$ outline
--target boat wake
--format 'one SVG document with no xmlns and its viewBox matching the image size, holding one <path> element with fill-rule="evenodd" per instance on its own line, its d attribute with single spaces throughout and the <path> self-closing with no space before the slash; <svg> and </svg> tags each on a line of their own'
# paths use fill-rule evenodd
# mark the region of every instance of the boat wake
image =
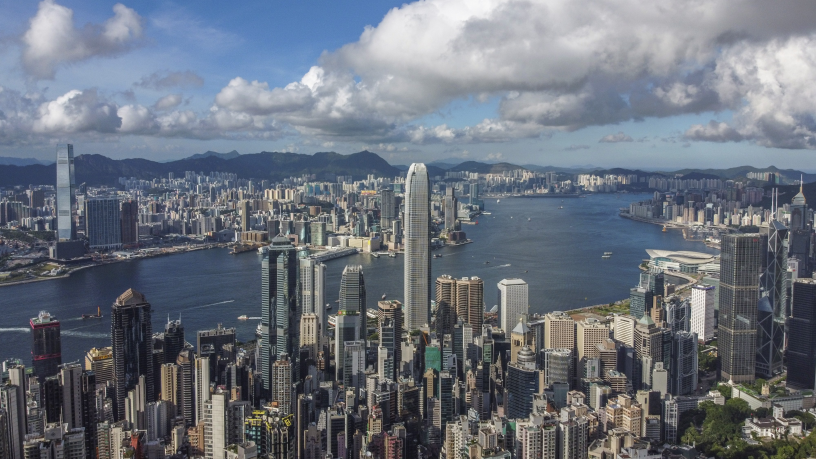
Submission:
<svg viewBox="0 0 816 459">
<path fill-rule="evenodd" d="M 109 338 L 111 335 L 104 333 L 86 332 L 82 331 L 66 330 L 61 332 L 61 335 L 68 336 L 84 338 L 92 338 L 96 339 L 101 338 Z"/>
<path fill-rule="evenodd" d="M 20 327 L 15 327 L 13 328 L 0 328 L 0 333 L 9 332 L 21 332 L 26 333 L 30 332 L 30 328 Z"/>
<path fill-rule="evenodd" d="M 183 309 L 181 310 L 184 311 L 192 310 L 210 307 L 219 305 L 231 303 L 235 301 L 234 299 L 230 299 L 232 300 L 228 300 L 214 303 L 197 306 L 192 307 Z"/>
<path fill-rule="evenodd" d="M 247 320 L 260 320 L 263 318 L 259 316 L 260 317 L 248 317 Z"/>
</svg>

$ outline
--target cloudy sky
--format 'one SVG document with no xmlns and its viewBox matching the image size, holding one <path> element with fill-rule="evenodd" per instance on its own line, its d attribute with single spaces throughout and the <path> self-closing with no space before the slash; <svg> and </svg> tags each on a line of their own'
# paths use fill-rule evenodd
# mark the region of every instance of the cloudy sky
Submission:
<svg viewBox="0 0 816 459">
<path fill-rule="evenodd" d="M 816 170 L 816 2 L 808 0 L 770 2 L 766 0 L 429 0 L 405 4 L 385 1 L 233 2 L 70 1 L 0 2 L 0 155 L 52 159 L 56 142 L 72 142 L 77 153 L 98 153 L 117 158 L 175 159 L 206 151 L 333 151 L 349 153 L 366 149 L 377 152 L 394 164 L 445 159 L 499 160 L 546 165 L 593 165 L 651 168 L 732 166 L 746 164 Z"/>
</svg>

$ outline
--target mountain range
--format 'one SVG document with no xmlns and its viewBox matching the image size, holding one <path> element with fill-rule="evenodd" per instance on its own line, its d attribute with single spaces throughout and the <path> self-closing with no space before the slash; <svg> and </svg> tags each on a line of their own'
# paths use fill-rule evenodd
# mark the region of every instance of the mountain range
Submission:
<svg viewBox="0 0 816 459">
<path fill-rule="evenodd" d="M 236 151 L 225 153 L 208 151 L 179 160 L 159 162 L 138 158 L 116 160 L 100 155 L 81 155 L 75 158 L 76 181 L 89 185 L 115 185 L 119 177 L 134 177 L 138 179 L 149 180 L 166 177 L 171 173 L 178 177 L 183 176 L 185 171 L 209 172 L 225 172 L 237 174 L 240 178 L 277 181 L 288 177 L 314 173 L 318 180 L 334 180 L 337 175 L 351 176 L 356 180 L 365 178 L 370 174 L 386 177 L 403 176 L 408 166 L 390 164 L 377 154 L 367 151 L 344 155 L 332 152 L 319 152 L 312 155 L 293 153 L 265 152 L 249 154 L 240 154 Z M 744 178 L 748 172 L 768 171 L 780 173 L 790 180 L 803 175 L 805 183 L 816 181 L 816 174 L 805 174 L 800 171 L 773 167 L 761 168 L 743 166 L 725 169 L 684 169 L 676 171 L 657 172 L 619 168 L 606 169 L 594 168 L 587 170 L 549 166 L 517 165 L 505 162 L 488 162 L 466 161 L 453 165 L 449 160 L 428 163 L 427 167 L 430 177 L 443 177 L 446 171 L 457 172 L 495 173 L 523 169 L 545 172 L 552 171 L 571 175 L 580 173 L 611 174 L 661 175 L 691 179 L 715 178 L 728 179 Z M 36 160 L 0 157 L 0 186 L 54 184 L 56 173 L 54 163 L 44 164 Z"/>
</svg>

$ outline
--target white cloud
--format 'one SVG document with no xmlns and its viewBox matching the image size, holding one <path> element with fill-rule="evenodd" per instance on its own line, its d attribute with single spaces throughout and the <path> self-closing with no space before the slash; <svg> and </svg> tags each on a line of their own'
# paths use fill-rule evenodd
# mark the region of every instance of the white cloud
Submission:
<svg viewBox="0 0 816 459">
<path fill-rule="evenodd" d="M 154 105 L 155 110 L 167 110 L 176 107 L 181 104 L 182 100 L 182 94 L 171 94 L 160 98 Z"/>
<path fill-rule="evenodd" d="M 743 139 L 743 136 L 733 128 L 724 122 L 719 122 L 712 120 L 706 125 L 697 124 L 693 125 L 684 133 L 684 137 L 689 140 L 693 140 L 719 142 L 739 141 Z"/>
<path fill-rule="evenodd" d="M 813 55 L 814 24 L 805 18 L 816 17 L 816 3 L 808 2 L 773 4 L 759 0 L 738 0 L 738 5 L 726 0 L 662 0 L 645 4 L 634 0 L 600 0 L 589 4 L 564 0 L 444 0 L 427 0 L 392 9 L 376 27 L 367 27 L 358 41 L 322 56 L 320 65 L 312 68 L 299 82 L 271 89 L 263 82 L 233 79 L 215 100 L 219 106 L 253 115 L 263 114 L 292 125 L 302 133 L 327 137 L 359 137 L 392 141 L 401 138 L 414 143 L 506 141 L 521 137 L 535 137 L 556 130 L 573 130 L 592 125 L 606 125 L 647 117 L 734 110 L 755 97 L 746 85 L 731 89 L 721 81 L 721 72 L 744 53 L 756 53 L 778 42 L 797 41 L 800 61 Z M 451 101 L 478 95 L 480 100 L 497 95 L 501 97 L 498 117 L 467 128 L 411 126 L 411 121 L 445 107 Z M 748 137 L 766 145 L 780 144 L 759 139 L 781 129 L 808 137 L 807 117 L 778 115 L 749 121 L 762 135 Z M 789 78 L 801 82 L 816 80 L 816 71 L 805 64 Z M 755 59 L 757 74 L 785 70 L 768 59 Z M 780 94 L 766 94 L 771 106 Z M 814 115 L 813 104 L 804 112 Z"/>
<path fill-rule="evenodd" d="M 151 89 L 161 90 L 179 87 L 199 87 L 204 84 L 204 80 L 200 76 L 190 70 L 182 72 L 154 72 L 153 74 L 142 77 L 138 82 L 134 83 L 135 86 Z"/>
<path fill-rule="evenodd" d="M 628 135 L 623 132 L 619 131 L 618 133 L 613 134 L 609 134 L 602 137 L 599 141 L 599 143 L 611 143 L 630 142 L 634 141 L 632 137 Z"/>
<path fill-rule="evenodd" d="M 142 35 L 142 18 L 133 10 L 119 3 L 113 6 L 114 16 L 102 24 L 89 24 L 80 29 L 75 28 L 72 10 L 56 3 L 52 0 L 43 0 L 39 5 L 37 14 L 30 20 L 30 27 L 22 37 L 23 51 L 22 56 L 24 67 L 29 74 L 38 79 L 53 79 L 58 66 L 81 61 L 92 57 L 118 54 L 131 48 Z"/>
<path fill-rule="evenodd" d="M 46 134 L 66 134 L 93 131 L 101 133 L 115 133 L 121 125 L 121 119 L 117 113 L 117 107 L 98 95 L 95 90 L 73 90 L 49 102 L 42 103 L 37 110 L 37 116 L 32 125 L 32 132 Z"/>
</svg>

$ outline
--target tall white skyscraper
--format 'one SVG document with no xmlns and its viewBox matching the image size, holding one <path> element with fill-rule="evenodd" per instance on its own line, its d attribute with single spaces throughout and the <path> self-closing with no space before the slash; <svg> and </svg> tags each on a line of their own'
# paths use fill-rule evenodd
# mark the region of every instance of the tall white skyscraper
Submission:
<svg viewBox="0 0 816 459">
<path fill-rule="evenodd" d="M 209 358 L 196 358 L 195 363 L 195 386 L 196 408 L 196 425 L 204 419 L 205 415 L 206 404 L 210 401 L 210 377 Z"/>
<path fill-rule="evenodd" d="M 691 306 L 690 332 L 697 334 L 699 340 L 706 341 L 714 337 L 715 287 L 711 285 L 701 284 L 692 287 Z"/>
<path fill-rule="evenodd" d="M 73 145 L 69 144 L 57 145 L 57 229 L 57 235 L 59 240 L 72 240 L 76 239 L 76 229 L 73 218 L 73 213 L 76 201 L 76 187 L 74 171 L 74 164 Z"/>
<path fill-rule="evenodd" d="M 503 279 L 498 283 L 499 295 L 499 300 L 501 319 L 500 324 L 502 329 L 508 334 L 517 324 L 521 315 L 527 313 L 529 308 L 528 297 L 528 285 L 523 279 Z"/>
<path fill-rule="evenodd" d="M 430 183 L 428 173 L 425 165 L 421 163 L 413 163 L 409 169 L 405 184 L 404 239 L 404 300 L 405 322 L 406 330 L 415 330 L 429 322 L 430 308 L 431 268 L 430 243 Z"/>
</svg>

